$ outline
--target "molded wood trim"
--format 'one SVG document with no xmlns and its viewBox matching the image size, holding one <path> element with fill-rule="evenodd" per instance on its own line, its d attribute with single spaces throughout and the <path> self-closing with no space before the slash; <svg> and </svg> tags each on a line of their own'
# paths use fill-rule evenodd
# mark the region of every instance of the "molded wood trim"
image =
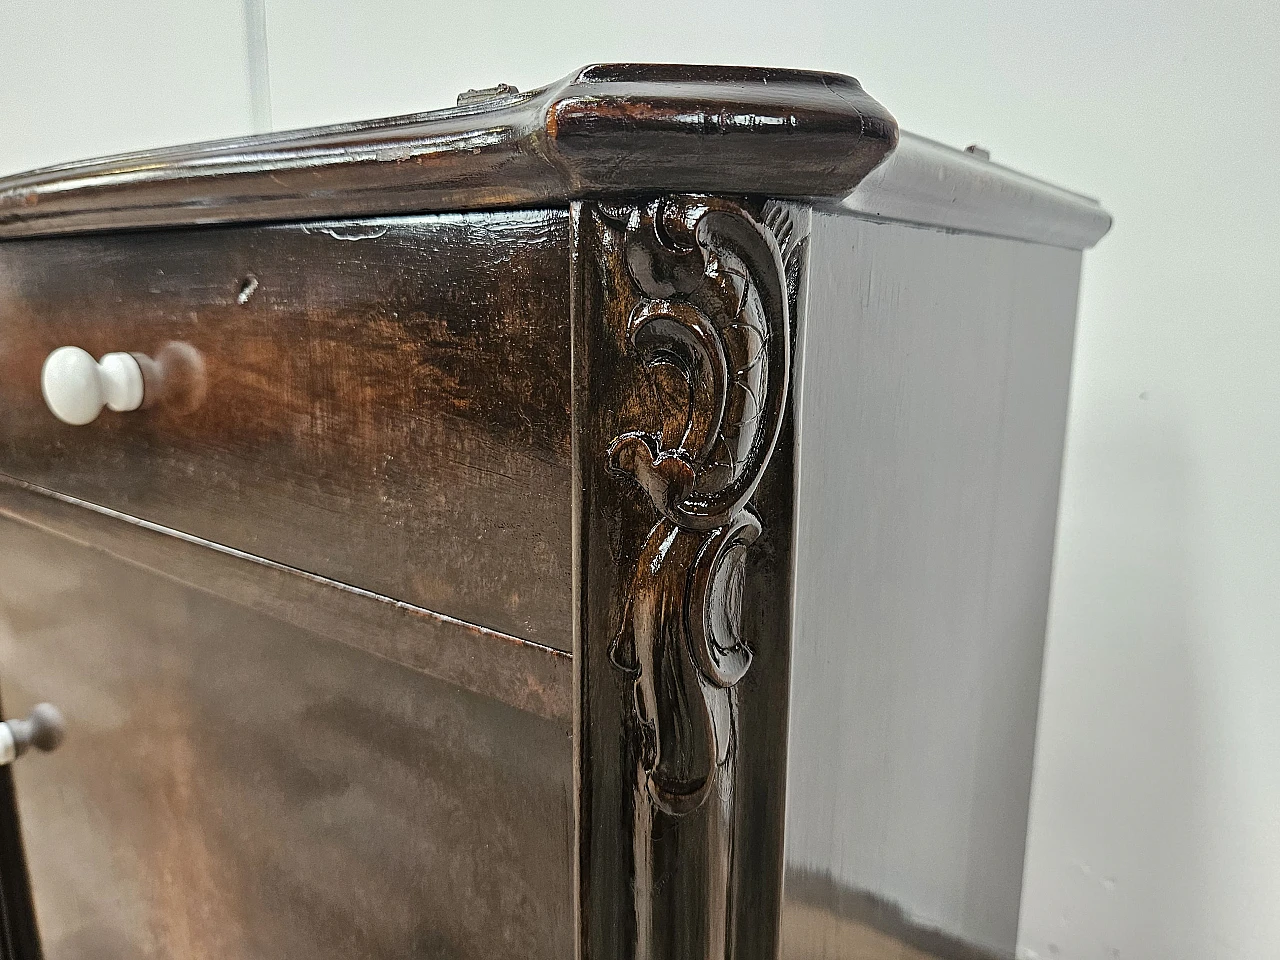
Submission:
<svg viewBox="0 0 1280 960">
<path fill-rule="evenodd" d="M 897 148 L 884 164 L 869 174 L 842 203 L 847 210 L 885 220 L 893 220 L 1078 249 L 1089 249 L 1109 231 L 1113 219 L 1095 200 L 1036 179 L 980 157 L 904 131 Z"/>
<path fill-rule="evenodd" d="M 791 371 L 811 212 L 806 206 L 699 196 L 668 196 L 625 205 L 575 204 L 574 394 L 575 692 L 579 960 L 765 960 L 776 955 L 781 890 L 790 644 L 792 531 L 794 486 Z"/>
<path fill-rule="evenodd" d="M 583 68 L 561 82 L 525 94 L 500 86 L 485 96 L 464 94 L 456 108 L 400 117 L 140 152 L 47 168 L 0 181 L 0 237 L 177 225 L 530 206 L 658 192 L 689 191 L 800 197 L 842 197 L 885 157 L 897 141 L 897 122 L 851 78 L 838 74 L 768 68 L 646 64 L 600 64 Z"/>
</svg>

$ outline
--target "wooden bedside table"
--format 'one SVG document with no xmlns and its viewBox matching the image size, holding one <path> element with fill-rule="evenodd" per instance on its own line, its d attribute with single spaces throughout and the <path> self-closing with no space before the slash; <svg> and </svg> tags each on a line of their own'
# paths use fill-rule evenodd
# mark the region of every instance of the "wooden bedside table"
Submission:
<svg viewBox="0 0 1280 960">
<path fill-rule="evenodd" d="M 0 180 L 0 673 L 8 716 L 48 699 L 65 713 L 66 743 L 0 775 L 0 864 L 7 957 L 234 958 L 814 958 L 1007 956 L 1013 951 L 1080 259 L 1111 222 L 1094 202 L 908 134 L 853 79 L 786 69 L 598 64 L 541 91 L 471 91 L 456 110 L 141 153 Z"/>
</svg>

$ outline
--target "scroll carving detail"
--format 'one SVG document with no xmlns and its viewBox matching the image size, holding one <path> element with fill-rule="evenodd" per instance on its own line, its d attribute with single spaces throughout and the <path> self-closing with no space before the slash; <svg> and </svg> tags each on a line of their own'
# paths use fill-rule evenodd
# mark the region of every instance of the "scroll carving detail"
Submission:
<svg viewBox="0 0 1280 960">
<path fill-rule="evenodd" d="M 752 665 L 752 650 L 742 631 L 740 612 L 748 549 L 761 533 L 761 523 L 748 504 L 772 454 L 783 421 L 790 372 L 791 330 L 787 258 L 799 247 L 784 206 L 768 204 L 759 218 L 738 202 L 708 197 L 667 197 L 637 207 L 599 207 L 605 222 L 622 236 L 628 275 L 640 297 L 625 326 L 626 349 L 643 362 L 657 402 L 657 422 L 617 435 L 608 450 L 610 472 L 634 480 L 649 499 L 657 517 L 639 555 L 609 658 L 630 679 L 636 771 L 635 825 L 637 957 L 723 958 L 728 952 L 732 891 L 734 759 L 737 733 L 737 685 Z M 661 845 L 690 845 L 702 862 L 695 884 L 673 883 L 659 875 L 670 858 Z"/>
</svg>

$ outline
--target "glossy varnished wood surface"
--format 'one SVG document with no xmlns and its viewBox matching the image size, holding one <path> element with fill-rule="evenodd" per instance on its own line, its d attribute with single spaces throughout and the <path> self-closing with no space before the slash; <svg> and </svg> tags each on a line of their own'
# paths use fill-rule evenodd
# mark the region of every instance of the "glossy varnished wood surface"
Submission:
<svg viewBox="0 0 1280 960">
<path fill-rule="evenodd" d="M 106 562 L 116 558 L 311 632 L 546 719 L 567 723 L 572 717 L 572 654 L 477 626 L 256 557 L 176 531 L 127 517 L 102 507 L 6 478 L 0 478 L 0 515 L 61 537 L 100 553 Z"/>
<path fill-rule="evenodd" d="M 0 650 L 6 711 L 20 715 L 39 699 L 57 702 L 67 716 L 69 737 L 56 753 L 25 758 L 15 775 L 45 954 L 53 960 L 124 960 L 211 957 L 227 960 L 439 957 L 516 960 L 561 960 L 572 953 L 571 747 L 569 725 L 539 718 L 74 544 L 5 519 L 0 521 Z"/>
<path fill-rule="evenodd" d="M 590 67 L 533 94 L 501 89 L 455 110 L 109 158 L 0 180 L 0 682 L 11 713 L 48 698 L 67 711 L 73 735 L 61 753 L 28 759 L 16 771 L 38 907 L 51 957 L 470 957 L 602 960 L 989 960 L 1012 950 L 1078 252 L 1108 226 L 1096 204 L 920 140 L 869 178 L 899 140 L 894 120 L 848 77 L 786 70 L 622 64 Z M 146 408 L 78 429 L 57 424 L 38 397 L 39 363 L 63 343 L 200 360 L 149 372 Z M 9 836 L 0 823 L 0 878 L 7 910 L 24 905 Z M 920 228 L 916 223 L 1036 241 L 1028 244 Z"/>
<path fill-rule="evenodd" d="M 560 650 L 570 650 L 568 214 L 550 211 L 165 231 L 0 243 L 0 473 L 268 559 Z M 58 345 L 74 344 L 97 354 L 121 350 L 151 354 L 176 340 L 202 356 L 207 388 L 199 404 L 158 402 L 131 414 L 104 414 L 83 428 L 63 425 L 46 410 L 38 385 L 43 358 Z"/>
<path fill-rule="evenodd" d="M 597 64 L 532 93 L 512 93 L 432 113 L 150 151 L 46 169 L 0 181 L 0 236 L 250 220 L 291 219 L 559 204 L 578 198 L 623 197 L 645 192 L 694 191 L 804 197 L 842 197 L 893 148 L 898 134 L 895 120 L 851 78 L 838 74 L 769 68 L 647 64 Z"/>
<path fill-rule="evenodd" d="M 781 888 L 790 649 L 793 466 L 792 399 L 787 387 L 810 211 L 804 206 L 676 196 L 636 205 L 575 205 L 574 403 L 576 756 L 578 836 L 579 957 L 589 960 L 765 960 L 776 956 Z"/>
</svg>

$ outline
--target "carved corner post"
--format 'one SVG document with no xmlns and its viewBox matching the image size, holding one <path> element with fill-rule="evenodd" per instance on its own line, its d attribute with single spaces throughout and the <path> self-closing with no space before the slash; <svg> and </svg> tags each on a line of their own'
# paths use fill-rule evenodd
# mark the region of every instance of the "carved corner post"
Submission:
<svg viewBox="0 0 1280 960">
<path fill-rule="evenodd" d="M 575 203 L 573 330 L 574 355 L 576 775 L 579 960 L 750 960 L 775 956 L 781 891 L 789 684 L 793 470 L 790 388 L 810 210 L 805 206 L 682 194 L 629 204 Z"/>
</svg>

